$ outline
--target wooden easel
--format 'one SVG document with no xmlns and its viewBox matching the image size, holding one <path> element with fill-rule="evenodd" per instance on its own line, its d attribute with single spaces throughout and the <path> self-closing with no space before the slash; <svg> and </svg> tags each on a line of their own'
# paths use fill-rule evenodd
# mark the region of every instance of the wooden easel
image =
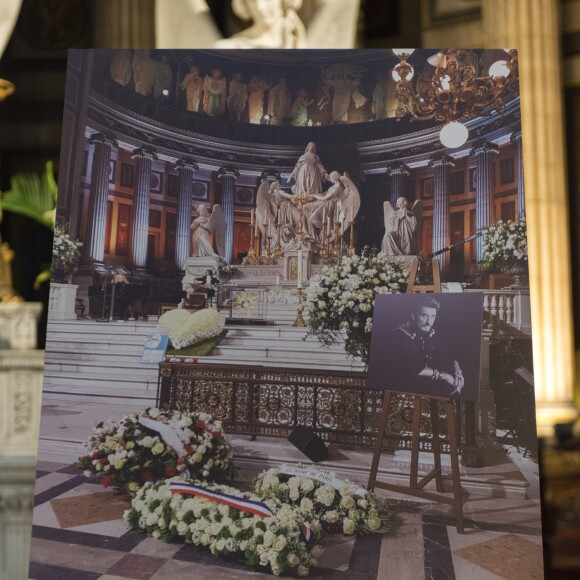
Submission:
<svg viewBox="0 0 580 580">
<path fill-rule="evenodd" d="M 377 472 L 381 455 L 392 395 L 392 391 L 385 391 L 383 400 L 376 441 L 367 489 L 380 488 L 451 505 L 454 509 L 457 533 L 464 534 L 463 509 L 460 479 L 457 436 L 453 400 L 449 397 L 413 396 L 412 439 L 410 479 L 409 487 L 377 481 Z M 418 481 L 421 405 L 422 399 L 429 400 L 433 436 L 432 445 L 434 460 L 434 469 Z M 445 412 L 451 459 L 453 498 L 448 498 L 422 489 L 435 478 L 436 492 L 443 492 L 441 461 L 441 448 L 438 409 L 440 401 Z M 429 285 L 415 284 L 419 265 L 416 259 L 412 264 L 408 280 L 407 293 L 441 292 L 439 262 L 434 258 L 431 263 L 433 271 L 433 284 Z"/>
</svg>

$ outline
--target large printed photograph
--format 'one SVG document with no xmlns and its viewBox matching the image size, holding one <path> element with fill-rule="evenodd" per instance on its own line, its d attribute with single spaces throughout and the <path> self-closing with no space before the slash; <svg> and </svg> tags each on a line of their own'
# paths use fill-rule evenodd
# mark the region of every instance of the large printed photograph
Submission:
<svg viewBox="0 0 580 580">
<path fill-rule="evenodd" d="M 68 62 L 31 555 L 30 578 L 242 578 L 256 573 L 338 579 L 432 578 L 434 569 L 451 578 L 542 578 L 542 549 L 534 401 L 517 52 L 513 50 L 342 50 L 251 51 L 235 50 L 72 50 Z M 436 260 L 442 288 L 427 308 L 437 332 L 444 319 L 462 320 L 453 304 L 478 302 L 478 314 L 464 317 L 469 330 L 451 341 L 459 354 L 446 353 L 431 369 L 430 384 L 448 378 L 463 393 L 440 392 L 451 399 L 457 434 L 433 428 L 428 413 L 421 416 L 420 433 L 412 432 L 413 389 L 401 385 L 393 396 L 378 471 L 379 480 L 408 487 L 412 449 L 419 453 L 421 474 L 440 462 L 440 475 L 425 488 L 449 497 L 452 480 L 463 505 L 463 531 L 457 524 L 453 506 L 368 488 L 385 385 L 396 383 L 399 366 L 385 367 L 372 351 L 371 338 L 417 320 L 425 313 L 396 307 L 388 329 L 381 308 L 413 287 L 432 284 L 429 270 Z M 389 380 L 366 387 L 376 361 Z M 452 473 L 450 440 L 458 445 L 459 474 Z M 387 345 L 384 360 L 397 363 L 396 345 Z M 433 460 L 434 437 L 443 455 Z"/>
</svg>

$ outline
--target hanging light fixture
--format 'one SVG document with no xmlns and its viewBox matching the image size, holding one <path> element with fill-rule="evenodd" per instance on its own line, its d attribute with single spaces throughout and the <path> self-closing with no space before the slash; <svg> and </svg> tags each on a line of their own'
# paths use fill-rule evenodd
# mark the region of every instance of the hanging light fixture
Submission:
<svg viewBox="0 0 580 580">
<path fill-rule="evenodd" d="M 413 49 L 393 49 L 394 54 L 399 58 L 399 63 L 393 68 L 392 75 L 397 83 L 395 94 L 398 104 L 395 115 L 398 120 L 408 116 L 413 120 L 435 120 L 445 124 L 440 133 L 440 138 L 443 145 L 451 148 L 460 146 L 467 141 L 469 134 L 464 122 L 478 115 L 496 111 L 503 114 L 506 99 L 516 94 L 518 89 L 518 70 L 517 51 L 513 49 L 503 49 L 509 57 L 501 59 L 491 65 L 487 76 L 480 75 L 479 56 L 474 51 L 451 49 L 439 52 L 429 57 L 426 62 L 435 69 L 430 78 L 420 75 L 424 83 L 415 87 L 409 82 L 414 78 L 415 69 L 408 61 Z"/>
<path fill-rule="evenodd" d="M 465 125 L 457 121 L 451 121 L 442 128 L 439 135 L 441 143 L 448 148 L 456 148 L 462 146 L 467 141 L 469 134 L 468 130 Z"/>
</svg>

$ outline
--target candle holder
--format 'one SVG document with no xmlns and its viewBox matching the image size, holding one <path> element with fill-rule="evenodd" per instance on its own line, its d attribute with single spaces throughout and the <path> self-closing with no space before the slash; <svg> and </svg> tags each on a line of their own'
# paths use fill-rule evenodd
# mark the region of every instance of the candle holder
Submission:
<svg viewBox="0 0 580 580">
<path fill-rule="evenodd" d="M 306 325 L 303 316 L 303 311 L 304 307 L 303 305 L 305 292 L 303 288 L 299 287 L 294 290 L 298 296 L 299 303 L 297 309 L 296 317 L 292 325 L 294 327 L 305 327 Z"/>
<path fill-rule="evenodd" d="M 260 240 L 259 234 L 254 235 L 254 254 L 257 262 L 257 264 L 259 260 L 261 255 Z"/>
<path fill-rule="evenodd" d="M 340 236 L 340 224 L 335 221 L 334 228 L 334 238 L 332 250 L 332 256 L 337 257 L 341 255 L 341 250 L 342 236 Z"/>
<path fill-rule="evenodd" d="M 349 226 L 349 245 L 348 250 L 347 252 L 349 256 L 351 256 L 355 254 L 354 233 L 354 221 L 351 220 Z"/>
<path fill-rule="evenodd" d="M 282 256 L 281 238 L 280 237 L 281 228 L 280 224 L 276 224 L 276 243 L 274 249 L 274 253 L 273 255 L 275 259 L 280 259 Z"/>
<path fill-rule="evenodd" d="M 272 251 L 271 244 L 272 237 L 267 235 L 264 238 L 264 244 L 265 242 L 263 253 L 260 262 L 264 265 L 271 265 L 273 262 L 273 255 Z"/>
<path fill-rule="evenodd" d="M 255 252 L 254 247 L 250 247 L 247 254 L 246 261 L 248 264 L 252 265 L 256 265 L 258 264 L 258 260 Z"/>
</svg>

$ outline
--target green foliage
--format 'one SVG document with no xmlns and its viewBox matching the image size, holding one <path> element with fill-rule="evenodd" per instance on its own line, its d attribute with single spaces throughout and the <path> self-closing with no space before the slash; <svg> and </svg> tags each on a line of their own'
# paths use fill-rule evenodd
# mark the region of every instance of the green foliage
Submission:
<svg viewBox="0 0 580 580">
<path fill-rule="evenodd" d="M 52 161 L 46 162 L 46 170 L 44 174 L 27 173 L 19 174 L 12 177 L 10 189 L 3 193 L 1 204 L 3 210 L 26 216 L 38 222 L 49 229 L 53 229 L 55 222 L 55 212 L 58 188 L 54 178 Z"/>
</svg>

